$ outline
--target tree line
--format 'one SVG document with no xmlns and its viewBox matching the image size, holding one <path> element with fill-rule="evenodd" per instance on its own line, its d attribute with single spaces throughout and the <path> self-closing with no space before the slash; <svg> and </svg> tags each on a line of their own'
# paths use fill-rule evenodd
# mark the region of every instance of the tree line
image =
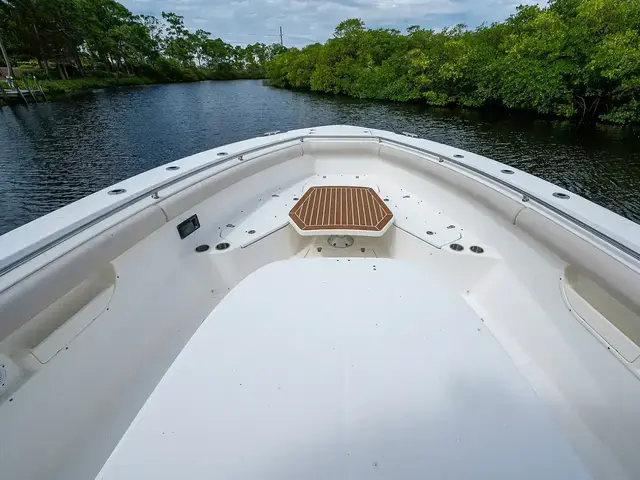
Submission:
<svg viewBox="0 0 640 480">
<path fill-rule="evenodd" d="M 471 29 L 461 25 L 439 31 L 412 26 L 404 34 L 395 29 L 367 29 L 360 19 L 350 19 L 338 24 L 333 38 L 322 44 L 318 43 L 299 49 L 293 48 L 279 54 L 266 65 L 270 85 L 353 96 L 360 98 L 418 102 L 439 106 L 458 105 L 469 107 L 505 107 L 585 121 L 605 121 L 623 124 L 640 122 L 640 0 L 551 0 L 547 6 L 521 6 L 506 21 Z"/>
<path fill-rule="evenodd" d="M 265 78 L 265 63 L 284 48 L 279 45 L 268 45 L 257 43 L 243 47 L 231 45 L 218 38 L 212 39 L 210 32 L 199 29 L 194 32 L 185 27 L 183 17 L 169 12 L 162 12 L 162 18 L 134 14 L 115 0 L 0 0 L 0 33 L 12 64 L 19 62 L 21 66 L 39 68 L 44 77 L 65 79 L 90 75 L 136 75 L 170 81 L 185 81 L 209 78 Z M 0 66 L 5 64 L 0 55 Z"/>
</svg>

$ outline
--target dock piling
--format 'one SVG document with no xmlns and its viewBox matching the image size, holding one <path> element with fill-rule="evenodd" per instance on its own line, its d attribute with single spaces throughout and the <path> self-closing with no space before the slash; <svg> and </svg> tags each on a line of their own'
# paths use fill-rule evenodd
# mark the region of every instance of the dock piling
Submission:
<svg viewBox="0 0 640 480">
<path fill-rule="evenodd" d="M 43 90 L 41 85 L 38 81 L 34 75 L 33 77 L 32 77 L 42 96 L 45 102 L 48 102 L 48 100 Z"/>
<path fill-rule="evenodd" d="M 7 103 L 8 105 L 8 97 L 6 92 L 1 82 L 0 83 L 0 94 L 2 94 L 2 96 L 6 104 Z"/>
<path fill-rule="evenodd" d="M 12 79 L 10 83 L 10 85 L 12 85 L 22 98 L 25 103 L 25 104 L 28 108 L 28 101 L 24 95 L 23 91 L 22 90 L 15 79 Z"/>
<path fill-rule="evenodd" d="M 24 79 L 23 77 L 23 82 L 31 96 L 36 104 L 38 104 L 38 101 L 36 96 L 32 90 L 30 85 L 28 82 L 26 76 Z"/>
<path fill-rule="evenodd" d="M 22 99 L 26 105 L 29 105 L 29 97 L 37 104 L 40 103 L 37 97 L 41 95 L 46 103 L 48 100 L 41 86 L 33 76 L 32 78 L 33 82 L 30 82 L 28 78 L 22 78 L 24 85 L 21 87 L 18 81 L 9 77 L 7 80 L 9 87 L 8 88 L 0 85 L 0 94 L 4 101 L 8 104 Z"/>
</svg>

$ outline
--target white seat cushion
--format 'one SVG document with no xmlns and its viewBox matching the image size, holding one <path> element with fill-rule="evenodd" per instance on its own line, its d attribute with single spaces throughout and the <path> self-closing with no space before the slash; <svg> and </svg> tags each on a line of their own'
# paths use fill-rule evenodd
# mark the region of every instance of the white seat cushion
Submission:
<svg viewBox="0 0 640 480">
<path fill-rule="evenodd" d="M 208 317 L 163 378 L 107 462 L 98 478 L 112 479 L 349 479 L 372 478 L 495 479 L 588 478 L 583 466 L 495 338 L 463 300 L 426 272 L 399 260 L 355 259 L 302 259 L 273 263 L 253 273 L 234 288 Z"/>
</svg>

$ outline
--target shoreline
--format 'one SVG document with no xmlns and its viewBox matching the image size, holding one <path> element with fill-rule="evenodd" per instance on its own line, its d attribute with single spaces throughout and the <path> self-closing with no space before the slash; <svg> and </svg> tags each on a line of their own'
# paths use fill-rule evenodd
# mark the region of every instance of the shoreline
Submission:
<svg viewBox="0 0 640 480">
<path fill-rule="evenodd" d="M 79 78 L 75 78 L 67 80 L 38 80 L 49 101 L 58 101 L 73 95 L 87 93 L 96 89 L 153 85 L 183 83 L 195 83 L 205 81 L 255 80 L 264 80 L 264 78 L 245 77 L 231 78 L 202 78 L 191 80 L 183 80 L 173 81 L 170 79 L 156 79 L 144 76 L 101 77 L 94 76 Z M 25 105 L 21 99 L 7 103 L 0 94 L 0 106 Z"/>
<path fill-rule="evenodd" d="M 345 93 L 337 93 L 322 91 L 317 91 L 307 88 L 273 85 L 268 78 L 265 82 L 265 86 L 282 90 L 320 96 L 330 98 L 344 98 L 356 101 L 413 106 L 449 111 L 474 112 L 491 115 L 502 114 L 542 121 L 559 122 L 579 128 L 608 128 L 640 130 L 640 122 L 621 123 L 600 119 L 589 118 L 582 121 L 577 117 L 566 117 L 549 113 L 545 114 L 528 109 L 514 108 L 494 104 L 490 105 L 469 106 L 458 103 L 440 104 L 430 103 L 421 99 L 399 100 L 385 98 L 352 96 Z"/>
</svg>

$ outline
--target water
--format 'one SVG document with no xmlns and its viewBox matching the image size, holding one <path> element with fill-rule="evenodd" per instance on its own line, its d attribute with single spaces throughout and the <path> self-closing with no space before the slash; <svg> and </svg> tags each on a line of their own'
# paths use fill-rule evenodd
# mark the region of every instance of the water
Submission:
<svg viewBox="0 0 640 480">
<path fill-rule="evenodd" d="M 221 145 L 260 135 L 264 132 L 330 124 L 350 124 L 396 131 L 407 131 L 499 160 L 550 181 L 606 207 L 640 224 L 640 138 L 637 130 L 612 128 L 580 129 L 547 120 L 536 120 L 503 112 L 489 115 L 474 111 L 431 109 L 421 106 L 362 101 L 274 89 L 263 86 L 259 80 L 165 85 L 97 91 L 61 102 L 29 107 L 0 108 L 0 235 L 75 200 L 136 174 L 179 158 Z"/>
</svg>

